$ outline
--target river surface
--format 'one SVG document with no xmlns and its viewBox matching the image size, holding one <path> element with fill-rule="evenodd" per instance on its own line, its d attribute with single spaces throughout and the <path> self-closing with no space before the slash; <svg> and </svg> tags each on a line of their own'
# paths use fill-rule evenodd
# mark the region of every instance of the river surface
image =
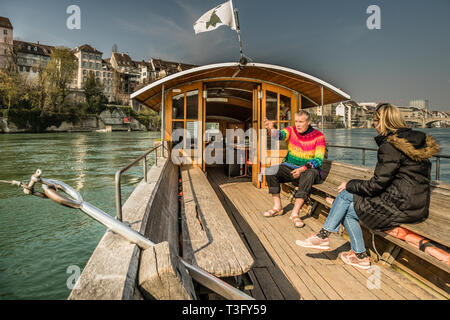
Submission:
<svg viewBox="0 0 450 320">
<path fill-rule="evenodd" d="M 76 269 L 82 271 L 106 229 L 78 210 L 66 208 L 47 200 L 25 195 L 19 188 L 0 183 L 0 300 L 11 299 L 66 299 L 70 293 L 71 277 L 76 274 Z M 43 177 L 60 180 L 79 190 L 85 200 L 115 217 L 114 173 L 153 146 L 154 141 L 160 137 L 160 133 L 142 132 L 114 132 L 112 133 L 64 133 L 0 135 L 0 179 L 28 181 L 37 168 L 43 171 Z M 323 131 L 329 144 L 377 148 L 374 139 L 375 131 L 371 129 L 327 129 Z M 139 165 L 125 174 L 122 180 L 122 197 L 124 202 L 142 177 L 142 166 Z M 361 165 L 361 151 L 330 148 L 329 159 L 337 159 L 355 164 Z M 435 137 L 441 146 L 441 154 L 450 154 L 450 129 L 423 129 Z M 441 161 L 441 180 L 450 182 L 450 159 Z M 373 166 L 376 160 L 376 152 L 366 152 L 366 165 Z M 150 158 L 149 166 L 153 163 Z"/>
</svg>

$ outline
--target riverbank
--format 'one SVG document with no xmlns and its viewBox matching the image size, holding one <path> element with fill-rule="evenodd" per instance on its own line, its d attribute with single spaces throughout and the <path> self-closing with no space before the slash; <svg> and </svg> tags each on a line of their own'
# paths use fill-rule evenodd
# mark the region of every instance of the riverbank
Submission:
<svg viewBox="0 0 450 320">
<path fill-rule="evenodd" d="M 61 117 L 55 121 L 49 121 L 42 124 L 34 119 L 21 119 L 11 120 L 4 117 L 0 117 L 0 133 L 37 133 L 60 132 L 93 132 L 98 131 L 102 132 L 113 131 L 147 131 L 147 128 L 137 120 L 133 118 L 127 118 L 123 111 L 117 109 L 112 110 L 106 110 L 98 115 L 87 116 L 83 118 L 67 117 L 65 118 Z"/>
</svg>

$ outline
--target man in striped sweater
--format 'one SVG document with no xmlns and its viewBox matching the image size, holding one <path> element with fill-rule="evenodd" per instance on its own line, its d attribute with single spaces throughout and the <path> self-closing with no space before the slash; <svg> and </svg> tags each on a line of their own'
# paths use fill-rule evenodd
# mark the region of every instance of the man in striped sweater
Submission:
<svg viewBox="0 0 450 320">
<path fill-rule="evenodd" d="M 299 187 L 295 195 L 295 203 L 290 217 L 296 227 L 303 227 L 304 223 L 299 217 L 299 212 L 305 200 L 309 195 L 312 185 L 320 181 L 320 172 L 325 152 L 325 139 L 323 134 L 310 126 L 310 116 L 308 112 L 301 110 L 295 114 L 295 125 L 281 130 L 274 129 L 273 121 L 264 120 L 266 128 L 272 137 L 277 136 L 279 140 L 288 141 L 288 152 L 282 163 L 278 166 L 269 168 L 267 171 L 274 174 L 266 176 L 269 187 L 269 193 L 273 195 L 274 205 L 272 209 L 263 214 L 267 217 L 273 217 L 283 214 L 283 210 L 280 197 L 281 183 L 288 182 L 298 183 Z"/>
</svg>

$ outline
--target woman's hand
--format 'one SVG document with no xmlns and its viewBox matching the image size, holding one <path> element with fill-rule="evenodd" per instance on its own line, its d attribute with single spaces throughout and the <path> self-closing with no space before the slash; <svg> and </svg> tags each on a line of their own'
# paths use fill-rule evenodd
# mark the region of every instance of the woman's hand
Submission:
<svg viewBox="0 0 450 320">
<path fill-rule="evenodd" d="M 338 187 L 338 191 L 339 193 L 346 189 L 346 186 L 347 182 L 342 182 Z"/>
</svg>

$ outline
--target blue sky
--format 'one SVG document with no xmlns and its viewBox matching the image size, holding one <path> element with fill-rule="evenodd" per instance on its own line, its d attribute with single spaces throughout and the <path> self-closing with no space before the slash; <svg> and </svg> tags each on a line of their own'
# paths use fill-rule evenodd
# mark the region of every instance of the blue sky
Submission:
<svg viewBox="0 0 450 320">
<path fill-rule="evenodd" d="M 320 78 L 342 89 L 358 101 L 389 101 L 406 106 L 411 99 L 428 99 L 433 110 L 450 110 L 450 0 L 314 0 L 280 0 L 276 1 L 256 0 L 233 0 L 234 6 L 239 9 L 242 40 L 245 54 L 257 62 L 269 63 L 293 68 Z M 236 61 L 240 58 L 236 32 L 224 27 L 208 32 L 195 35 L 192 25 L 203 13 L 226 0 L 179 0 L 173 1 L 131 0 L 125 1 L 107 0 L 2 0 L 0 4 L 0 16 L 9 17 L 14 27 L 14 36 L 20 40 L 73 47 L 87 43 L 103 52 L 103 57 L 110 57 L 113 44 L 117 44 L 120 52 L 128 52 L 134 60 L 148 59 L 152 57 L 202 65 L 212 63 Z M 81 10 L 81 30 L 69 30 L 66 26 L 67 15 L 66 10 L 70 4 L 77 4 Z M 381 30 L 369 30 L 366 25 L 368 6 L 375 4 L 381 8 Z"/>
</svg>

